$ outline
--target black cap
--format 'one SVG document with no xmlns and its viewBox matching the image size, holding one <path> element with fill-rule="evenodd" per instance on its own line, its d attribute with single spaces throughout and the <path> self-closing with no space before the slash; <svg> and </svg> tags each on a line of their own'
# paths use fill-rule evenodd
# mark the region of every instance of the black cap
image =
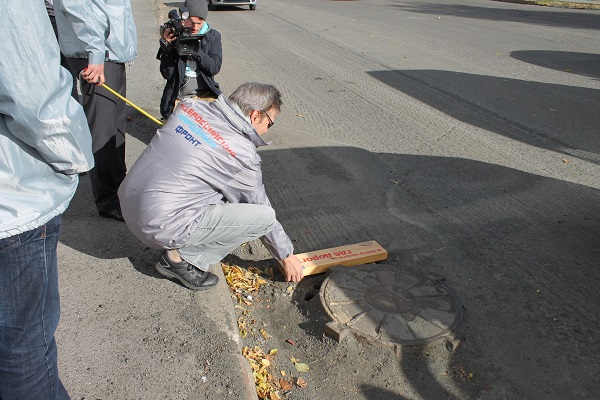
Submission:
<svg viewBox="0 0 600 400">
<path fill-rule="evenodd" d="M 207 0 L 185 0 L 185 7 L 189 13 L 189 16 L 195 16 L 205 20 L 207 19 L 208 11 L 208 4 Z"/>
</svg>

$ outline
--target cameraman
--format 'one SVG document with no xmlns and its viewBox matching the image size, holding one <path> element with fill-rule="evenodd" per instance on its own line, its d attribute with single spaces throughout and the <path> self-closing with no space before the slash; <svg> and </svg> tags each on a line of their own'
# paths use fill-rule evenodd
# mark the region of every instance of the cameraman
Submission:
<svg viewBox="0 0 600 400">
<path fill-rule="evenodd" d="M 221 35 L 217 30 L 211 29 L 206 21 L 208 13 L 208 4 L 206 0 L 185 0 L 185 7 L 189 13 L 189 18 L 182 21 L 186 36 L 198 37 L 199 46 L 196 52 L 190 55 L 181 55 L 177 52 L 176 45 L 178 38 L 171 28 L 167 28 L 162 35 L 161 45 L 156 58 L 160 60 L 160 70 L 163 77 L 167 80 L 161 100 L 160 109 L 161 114 L 165 120 L 172 114 L 176 101 L 186 97 L 197 98 L 210 101 L 216 99 L 221 92 L 218 83 L 214 80 L 214 76 L 219 73 L 222 63 L 222 50 Z"/>
</svg>

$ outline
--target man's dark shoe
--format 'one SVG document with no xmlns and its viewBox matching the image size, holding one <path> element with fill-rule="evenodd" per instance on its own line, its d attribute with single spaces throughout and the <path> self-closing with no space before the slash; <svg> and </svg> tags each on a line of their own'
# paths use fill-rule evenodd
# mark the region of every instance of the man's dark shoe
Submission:
<svg viewBox="0 0 600 400">
<path fill-rule="evenodd" d="M 173 262 L 168 256 L 166 251 L 164 251 L 156 264 L 156 268 L 159 273 L 167 277 L 176 279 L 189 289 L 196 290 L 205 290 L 211 288 L 216 285 L 218 281 L 218 277 L 214 274 L 207 271 L 203 271 L 197 268 L 185 261 L 177 262 Z"/>
<path fill-rule="evenodd" d="M 99 211 L 99 215 L 104 218 L 108 218 L 113 219 L 117 221 L 124 222 L 123 216 L 122 215 L 121 210 L 117 209 L 112 209 L 114 210 L 103 211 Z"/>
</svg>

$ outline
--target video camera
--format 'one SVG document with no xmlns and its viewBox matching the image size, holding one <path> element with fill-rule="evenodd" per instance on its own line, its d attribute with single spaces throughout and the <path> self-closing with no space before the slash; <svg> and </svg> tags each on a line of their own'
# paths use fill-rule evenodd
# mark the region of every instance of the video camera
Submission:
<svg viewBox="0 0 600 400">
<path fill-rule="evenodd" d="M 189 28 L 184 27 L 184 23 L 189 17 L 189 13 L 186 8 L 181 7 L 178 13 L 176 9 L 169 11 L 168 16 L 169 20 L 162 25 L 160 29 L 160 33 L 161 37 L 160 42 L 162 48 L 166 50 L 171 46 L 163 37 L 164 32 L 169 28 L 175 36 L 175 48 L 180 56 L 186 56 L 196 54 L 200 48 L 199 40 L 203 37 L 199 35 L 191 35 Z"/>
</svg>

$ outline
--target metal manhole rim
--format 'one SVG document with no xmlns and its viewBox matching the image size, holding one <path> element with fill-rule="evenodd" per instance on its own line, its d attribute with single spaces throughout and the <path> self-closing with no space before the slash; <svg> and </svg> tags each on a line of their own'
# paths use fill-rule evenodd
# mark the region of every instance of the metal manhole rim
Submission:
<svg viewBox="0 0 600 400">
<path fill-rule="evenodd" d="M 461 324 L 463 317 L 463 309 L 462 304 L 458 298 L 442 280 L 441 278 L 432 273 L 423 273 L 415 271 L 409 268 L 405 268 L 389 264 L 364 264 L 351 267 L 338 266 L 330 268 L 329 274 L 322 283 L 319 295 L 323 308 L 334 323 L 339 325 L 341 329 L 349 331 L 356 335 L 369 340 L 376 340 L 382 343 L 396 346 L 401 345 L 423 345 L 439 339 L 446 339 L 452 341 L 455 339 L 456 328 Z M 382 334 L 378 331 L 376 337 L 363 333 L 349 325 L 338 320 L 333 309 L 329 306 L 326 296 L 329 287 L 335 274 L 347 272 L 355 273 L 364 271 L 370 273 L 377 272 L 392 272 L 395 274 L 401 273 L 408 274 L 425 280 L 418 285 L 425 283 L 431 284 L 437 288 L 442 288 L 444 294 L 448 299 L 451 306 L 454 318 L 448 326 L 435 334 L 424 338 L 402 339 L 398 342 L 394 341 L 386 341 L 381 338 Z"/>
</svg>

